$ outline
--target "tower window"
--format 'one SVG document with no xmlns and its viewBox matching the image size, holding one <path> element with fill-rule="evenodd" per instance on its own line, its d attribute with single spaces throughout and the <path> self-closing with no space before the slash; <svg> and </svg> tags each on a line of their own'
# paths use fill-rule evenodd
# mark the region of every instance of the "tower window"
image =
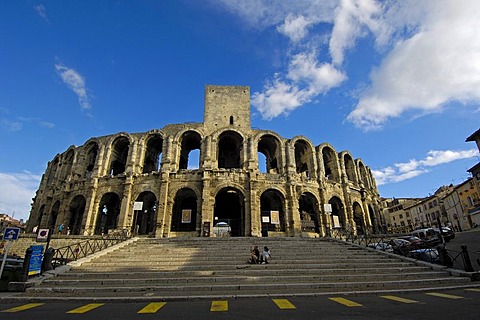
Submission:
<svg viewBox="0 0 480 320">
<path fill-rule="evenodd" d="M 230 116 L 230 125 L 233 125 L 234 123 L 234 121 L 233 116 Z"/>
</svg>

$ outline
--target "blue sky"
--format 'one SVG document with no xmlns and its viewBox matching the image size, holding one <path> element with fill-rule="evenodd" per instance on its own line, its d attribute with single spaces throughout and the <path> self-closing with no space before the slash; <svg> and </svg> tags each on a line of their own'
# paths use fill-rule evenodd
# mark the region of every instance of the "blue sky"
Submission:
<svg viewBox="0 0 480 320">
<path fill-rule="evenodd" d="M 0 5 L 0 211 L 24 219 L 28 217 L 31 201 L 48 162 L 71 145 L 83 145 L 89 138 L 121 132 L 143 132 L 173 123 L 203 122 L 204 85 L 250 85 L 252 105 L 252 126 L 275 131 L 287 139 L 303 134 L 316 145 L 327 141 L 339 152 L 346 149 L 370 167 L 376 176 L 380 195 L 386 197 L 425 197 L 442 185 L 462 182 L 470 176 L 466 171 L 480 160 L 475 143 L 466 143 L 465 139 L 480 127 L 480 2 L 475 0 L 387 1 L 361 0 L 327 1 L 210 0 L 116 1 L 26 1 L 4 0 Z"/>
</svg>

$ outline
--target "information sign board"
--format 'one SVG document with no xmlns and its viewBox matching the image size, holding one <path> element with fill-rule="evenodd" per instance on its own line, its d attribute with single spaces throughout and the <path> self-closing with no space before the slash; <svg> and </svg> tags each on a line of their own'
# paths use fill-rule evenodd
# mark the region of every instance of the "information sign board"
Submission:
<svg viewBox="0 0 480 320">
<path fill-rule="evenodd" d="M 43 245 L 33 245 L 29 247 L 32 249 L 32 253 L 29 266 L 28 273 L 29 276 L 33 275 L 40 274 L 41 270 L 42 261 L 43 255 L 43 249 L 44 249 Z"/>
</svg>

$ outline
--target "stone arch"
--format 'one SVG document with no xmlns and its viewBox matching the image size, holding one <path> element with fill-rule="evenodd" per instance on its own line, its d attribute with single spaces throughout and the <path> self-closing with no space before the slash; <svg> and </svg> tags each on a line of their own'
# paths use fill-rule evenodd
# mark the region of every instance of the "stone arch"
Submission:
<svg viewBox="0 0 480 320">
<path fill-rule="evenodd" d="M 125 136 L 119 136 L 113 141 L 111 147 L 110 162 L 109 175 L 114 176 L 125 173 L 127 162 L 130 145 L 130 140 Z"/>
<path fill-rule="evenodd" d="M 231 236 L 246 236 L 245 217 L 245 197 L 241 190 L 233 187 L 225 187 L 216 193 L 214 208 L 214 226 L 221 222 L 227 223 L 231 229 Z"/>
<path fill-rule="evenodd" d="M 333 228 L 345 228 L 346 222 L 346 214 L 345 210 L 344 205 L 339 197 L 335 196 L 334 196 L 327 202 L 332 206 L 331 219 L 331 223 Z"/>
<path fill-rule="evenodd" d="M 42 219 L 45 213 L 45 204 L 42 204 L 39 209 L 36 221 L 36 224 L 33 226 L 41 227 Z"/>
<path fill-rule="evenodd" d="M 180 188 L 176 193 L 174 200 L 174 204 L 172 210 L 171 231 L 196 231 L 197 209 L 197 203 L 198 199 L 195 191 L 189 188 Z"/>
<path fill-rule="evenodd" d="M 293 142 L 294 154 L 296 173 L 304 176 L 309 179 L 314 179 L 314 157 L 315 153 L 312 145 L 307 139 L 303 138 L 298 138 L 292 141 Z"/>
<path fill-rule="evenodd" d="M 375 213 L 375 211 L 371 204 L 369 204 L 368 207 L 369 216 L 372 228 L 373 228 L 373 232 L 376 233 L 379 231 L 378 224 Z"/>
<path fill-rule="evenodd" d="M 329 146 L 325 146 L 321 148 L 321 152 L 324 171 L 325 178 L 336 182 L 340 182 L 340 171 L 338 165 L 338 159 L 336 151 L 331 147 Z"/>
<path fill-rule="evenodd" d="M 50 162 L 47 175 L 47 179 L 46 184 L 48 185 L 52 185 L 52 182 L 53 184 L 55 178 L 55 174 L 57 173 L 60 162 L 59 156 L 58 155 L 51 161 L 53 162 Z"/>
<path fill-rule="evenodd" d="M 352 206 L 353 212 L 353 219 L 356 227 L 356 231 L 357 235 L 364 235 L 365 233 L 365 224 L 363 212 L 361 205 L 357 202 L 355 201 Z"/>
<path fill-rule="evenodd" d="M 279 139 L 273 135 L 268 133 L 261 136 L 258 141 L 257 148 L 257 153 L 263 154 L 265 158 L 265 173 L 282 173 L 281 152 L 281 143 Z M 258 163 L 259 169 L 260 171 L 260 163 Z"/>
<path fill-rule="evenodd" d="M 348 180 L 354 183 L 358 181 L 356 179 L 355 168 L 355 164 L 351 155 L 347 152 L 343 152 L 342 156 L 344 165 L 344 169 Z"/>
<path fill-rule="evenodd" d="M 70 148 L 63 156 L 62 166 L 60 178 L 62 181 L 66 181 L 69 176 L 71 173 L 73 165 L 75 154 L 74 148 Z"/>
<path fill-rule="evenodd" d="M 77 195 L 71 200 L 69 207 L 69 217 L 67 227 L 70 232 L 70 234 L 75 235 L 80 235 L 82 228 L 83 216 L 85 211 L 86 203 L 86 198 L 82 195 Z"/>
<path fill-rule="evenodd" d="M 163 150 L 163 137 L 158 133 L 152 133 L 147 136 L 146 139 L 145 155 L 144 156 L 142 173 L 148 173 L 160 171 L 162 150 Z"/>
<path fill-rule="evenodd" d="M 300 196 L 298 201 L 299 205 L 299 212 L 301 223 L 301 227 L 302 231 L 307 232 L 313 232 L 318 233 L 320 232 L 319 215 L 320 214 L 319 209 L 319 203 L 315 195 L 309 192 L 303 192 Z"/>
<path fill-rule="evenodd" d="M 97 142 L 89 142 L 84 150 L 85 154 L 85 166 L 84 173 L 85 177 L 91 177 L 95 168 L 96 163 L 99 150 L 99 146 Z"/>
<path fill-rule="evenodd" d="M 100 202 L 98 209 L 97 216 L 97 220 L 95 228 L 95 234 L 98 235 L 103 234 L 107 234 L 109 230 L 116 229 L 118 222 L 118 215 L 119 217 L 121 203 L 120 198 L 117 193 L 112 192 L 108 192 L 103 195 Z"/>
<path fill-rule="evenodd" d="M 370 188 L 370 186 L 368 176 L 365 165 L 364 165 L 362 160 L 358 159 L 355 161 L 359 172 L 359 177 L 363 184 L 365 188 Z"/>
<path fill-rule="evenodd" d="M 55 230 L 55 225 L 56 227 L 57 220 L 59 213 L 60 205 L 60 201 L 57 200 L 52 207 L 51 212 L 49 217 L 49 221 L 48 226 L 53 230 Z"/>
<path fill-rule="evenodd" d="M 201 156 L 200 154 L 202 139 L 201 135 L 196 131 L 192 130 L 188 130 L 183 132 L 180 139 L 181 143 L 179 165 L 179 169 L 196 169 L 200 168 L 200 160 Z M 191 159 L 192 152 L 196 152 L 194 151 L 198 152 L 198 159 Z"/>
<path fill-rule="evenodd" d="M 267 189 L 261 194 L 260 201 L 260 207 L 261 217 L 269 217 L 269 223 L 263 223 L 262 219 L 262 235 L 265 231 L 284 232 L 286 228 L 286 213 L 285 198 L 283 194 L 279 191 L 275 189 Z"/>
<path fill-rule="evenodd" d="M 223 131 L 219 136 L 217 143 L 217 151 L 218 168 L 232 169 L 235 168 L 242 168 L 243 160 L 242 154 L 244 138 L 237 132 L 232 130 Z"/>
<path fill-rule="evenodd" d="M 132 225 L 134 233 L 140 235 L 152 234 L 154 231 L 158 205 L 157 198 L 153 192 L 149 191 L 144 191 L 140 193 L 135 202 L 142 202 L 142 210 L 135 210 L 134 215 L 134 220 Z"/>
</svg>

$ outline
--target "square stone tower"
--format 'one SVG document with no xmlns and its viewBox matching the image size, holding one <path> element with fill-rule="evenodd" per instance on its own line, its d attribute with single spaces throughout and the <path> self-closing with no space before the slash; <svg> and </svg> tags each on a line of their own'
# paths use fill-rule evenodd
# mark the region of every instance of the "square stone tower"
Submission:
<svg viewBox="0 0 480 320">
<path fill-rule="evenodd" d="M 204 127 L 207 134 L 212 132 L 221 128 L 229 127 L 237 129 L 249 131 L 251 129 L 250 118 L 250 88 L 247 86 L 222 86 L 206 85 L 205 90 L 204 121 Z"/>
</svg>

